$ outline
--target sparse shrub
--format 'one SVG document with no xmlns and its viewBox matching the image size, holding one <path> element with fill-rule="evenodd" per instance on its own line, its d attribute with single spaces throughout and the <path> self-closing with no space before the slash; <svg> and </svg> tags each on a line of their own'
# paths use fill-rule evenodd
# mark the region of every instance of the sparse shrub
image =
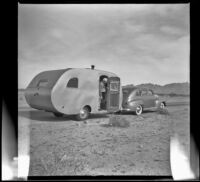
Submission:
<svg viewBox="0 0 200 182">
<path fill-rule="evenodd" d="M 130 125 L 129 121 L 122 117 L 118 116 L 110 116 L 108 126 L 117 127 L 122 127 L 123 128 L 131 126 Z"/>
<path fill-rule="evenodd" d="M 163 108 L 158 108 L 157 111 L 158 114 L 169 115 L 169 111 L 165 108 L 161 109 Z"/>
<path fill-rule="evenodd" d="M 84 158 L 78 157 L 77 157 L 73 151 L 68 151 L 68 153 L 62 153 L 61 155 L 61 151 L 58 149 L 51 149 L 54 150 L 47 155 L 39 158 L 37 162 L 36 161 L 37 167 L 35 164 L 34 166 L 34 170 L 32 166 L 31 173 L 31 175 L 39 175 L 43 176 L 43 175 L 47 176 L 56 175 L 75 175 L 80 173 L 85 170 L 84 169 L 86 164 L 86 160 Z"/>
</svg>

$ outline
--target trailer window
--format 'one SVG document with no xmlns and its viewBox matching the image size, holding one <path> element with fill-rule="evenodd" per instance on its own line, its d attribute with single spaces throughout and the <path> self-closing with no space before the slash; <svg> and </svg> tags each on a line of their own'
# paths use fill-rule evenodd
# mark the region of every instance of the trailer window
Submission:
<svg viewBox="0 0 200 182">
<path fill-rule="evenodd" d="M 78 78 L 72 78 L 68 81 L 67 86 L 69 88 L 78 88 Z"/>
<path fill-rule="evenodd" d="M 37 86 L 40 87 L 46 87 L 48 83 L 48 81 L 46 80 L 41 80 L 39 81 Z"/>
<path fill-rule="evenodd" d="M 118 91 L 119 89 L 119 82 L 111 82 L 110 85 L 110 91 Z"/>
</svg>

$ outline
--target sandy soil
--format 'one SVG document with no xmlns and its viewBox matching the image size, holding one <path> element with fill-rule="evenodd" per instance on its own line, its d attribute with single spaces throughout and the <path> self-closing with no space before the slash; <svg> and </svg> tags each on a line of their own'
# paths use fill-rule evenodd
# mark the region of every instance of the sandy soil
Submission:
<svg viewBox="0 0 200 182">
<path fill-rule="evenodd" d="M 50 113 L 36 110 L 29 108 L 20 95 L 19 100 L 18 123 L 19 129 L 19 141 L 23 152 L 25 141 L 29 141 L 28 135 L 30 138 L 30 154 L 30 165 L 29 176 L 56 175 L 171 175 L 170 162 L 170 136 L 177 133 L 188 155 L 189 155 L 189 105 L 179 106 L 171 106 L 167 107 L 169 114 L 163 114 L 156 112 L 149 111 L 144 112 L 141 116 L 137 116 L 132 113 L 128 113 L 120 115 L 93 114 L 88 120 L 80 122 L 74 121 L 72 117 L 56 118 Z M 111 126 L 107 124 L 114 119 L 128 122 L 130 124 L 123 127 Z"/>
</svg>

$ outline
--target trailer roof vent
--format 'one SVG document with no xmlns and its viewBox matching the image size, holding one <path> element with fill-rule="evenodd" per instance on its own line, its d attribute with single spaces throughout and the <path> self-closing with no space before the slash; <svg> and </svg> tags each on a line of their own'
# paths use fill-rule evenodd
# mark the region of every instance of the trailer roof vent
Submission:
<svg viewBox="0 0 200 182">
<path fill-rule="evenodd" d="M 91 65 L 91 69 L 94 70 L 95 66 L 96 65 Z"/>
</svg>

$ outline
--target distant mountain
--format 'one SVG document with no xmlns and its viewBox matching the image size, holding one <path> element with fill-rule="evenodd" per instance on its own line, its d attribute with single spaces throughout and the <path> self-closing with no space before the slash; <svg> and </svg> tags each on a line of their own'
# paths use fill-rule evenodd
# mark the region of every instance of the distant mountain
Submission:
<svg viewBox="0 0 200 182">
<path fill-rule="evenodd" d="M 152 89 L 155 93 L 160 94 L 170 94 L 174 95 L 172 94 L 181 95 L 189 95 L 190 93 L 190 84 L 188 82 L 185 82 L 181 83 L 172 83 L 161 86 L 163 85 L 161 85 L 149 83 L 139 84 L 140 85 L 129 84 L 122 87 L 132 87 L 136 86 L 136 87 Z M 26 90 L 24 89 L 18 89 L 19 92 L 23 92 Z"/>
<path fill-rule="evenodd" d="M 136 87 L 152 89 L 155 93 L 160 94 L 170 94 L 174 95 L 172 94 L 181 95 L 189 95 L 190 93 L 190 86 L 188 82 L 184 82 L 182 83 L 172 83 L 164 85 L 163 86 L 155 84 L 149 83 L 142 84 L 136 85 L 135 85 Z M 135 86 L 132 84 L 130 84 L 128 85 L 123 86 L 126 87 Z"/>
</svg>

